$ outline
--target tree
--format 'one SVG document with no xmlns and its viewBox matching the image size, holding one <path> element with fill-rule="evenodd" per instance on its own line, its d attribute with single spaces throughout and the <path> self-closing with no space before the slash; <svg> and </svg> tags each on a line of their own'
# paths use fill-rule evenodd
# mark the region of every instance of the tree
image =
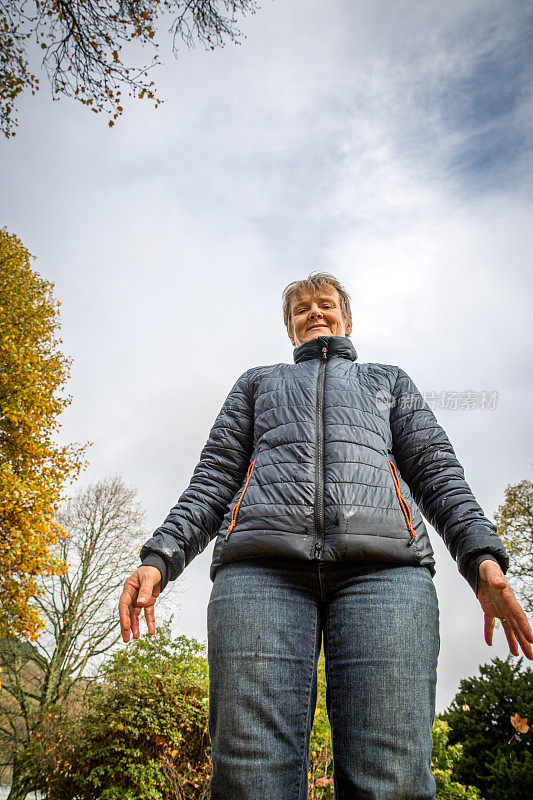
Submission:
<svg viewBox="0 0 533 800">
<path fill-rule="evenodd" d="M 34 646 L 11 635 L 0 640 L 0 662 L 3 677 L 0 698 L 0 751 L 5 754 L 4 765 L 12 763 L 12 787 L 11 800 L 22 797 L 32 789 L 24 752 L 32 736 L 39 729 L 39 719 L 51 708 L 65 703 L 75 687 L 95 681 L 97 664 L 121 639 L 116 610 L 124 579 L 137 567 L 138 554 L 146 535 L 141 526 L 143 515 L 136 500 L 136 490 L 125 485 L 119 477 L 115 476 L 95 483 L 80 491 L 56 514 L 69 534 L 58 546 L 61 559 L 69 564 L 68 572 L 43 579 L 42 591 L 35 600 L 45 620 L 45 630 Z M 92 676 L 87 672 L 90 666 L 93 672 Z"/>
<path fill-rule="evenodd" d="M 38 593 L 37 576 L 60 572 L 66 566 L 50 549 L 66 534 L 55 517 L 66 481 L 73 482 L 83 465 L 82 458 L 85 446 L 55 444 L 53 437 L 59 426 L 58 417 L 72 399 L 60 394 L 69 376 L 70 362 L 59 350 L 59 304 L 52 294 L 53 285 L 31 269 L 30 255 L 18 237 L 0 228 L 0 637 L 9 633 L 35 638 L 43 626 L 38 613 L 38 607 L 29 600 Z"/>
<path fill-rule="evenodd" d="M 505 492 L 505 500 L 494 515 L 498 532 L 511 557 L 511 562 L 506 576 L 525 612 L 529 614 L 533 613 L 533 481 L 523 480 L 517 484 L 508 486 Z"/>
<path fill-rule="evenodd" d="M 16 123 L 14 104 L 22 91 L 27 88 L 34 94 L 40 83 L 30 69 L 27 50 L 27 41 L 33 38 L 44 52 L 43 64 L 51 84 L 53 97 L 64 95 L 77 99 L 96 113 L 106 112 L 113 118 L 108 121 L 110 126 L 123 110 L 122 90 L 141 99 L 153 100 L 157 108 L 160 102 L 149 73 L 159 62 L 156 25 L 165 14 L 172 17 L 170 28 L 173 52 L 177 56 L 179 39 L 191 47 L 197 39 L 209 50 L 224 45 L 225 38 L 237 43 L 241 35 L 235 27 L 237 13 L 256 12 L 256 0 L 85 0 L 81 3 L 70 0 L 0 0 L 0 126 L 6 137 L 13 136 Z M 129 59 L 132 55 L 131 42 L 152 49 L 152 58 L 148 64 L 134 66 Z"/>
<path fill-rule="evenodd" d="M 480 675 L 462 680 L 457 694 L 449 708 L 440 717 L 451 726 L 450 743 L 462 742 L 463 748 L 463 758 L 454 766 L 453 775 L 457 781 L 473 783 L 488 800 L 529 800 L 533 794 L 533 764 L 531 738 L 524 724 L 522 733 L 515 728 L 517 715 L 523 720 L 531 717 L 533 710 L 533 673 L 530 669 L 522 670 L 522 658 L 514 662 L 509 655 L 505 661 L 496 658 L 489 664 L 480 666 Z"/>
<path fill-rule="evenodd" d="M 102 681 L 89 687 L 84 705 L 73 714 L 63 705 L 52 708 L 25 755 L 35 775 L 36 785 L 52 800 L 94 800 L 101 797 L 111 800 L 203 800 L 208 796 L 211 765 L 208 726 L 208 669 L 204 645 L 184 636 L 170 638 L 171 620 L 157 628 L 155 635 L 142 637 L 115 653 L 103 666 L 101 672 Z"/>
</svg>

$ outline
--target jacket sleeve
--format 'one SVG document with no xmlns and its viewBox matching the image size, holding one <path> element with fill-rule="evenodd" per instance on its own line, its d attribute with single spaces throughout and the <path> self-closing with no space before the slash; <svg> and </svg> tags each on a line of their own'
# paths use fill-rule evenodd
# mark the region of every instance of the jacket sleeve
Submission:
<svg viewBox="0 0 533 800">
<path fill-rule="evenodd" d="M 195 556 L 202 552 L 217 533 L 229 503 L 239 488 L 246 474 L 253 447 L 253 399 L 246 372 L 236 381 L 214 423 L 188 487 L 181 495 L 161 526 L 157 528 L 150 539 L 141 548 L 140 555 L 143 565 L 150 564 L 159 568 L 162 573 L 162 591 L 170 580 L 175 580 Z"/>
<path fill-rule="evenodd" d="M 452 556 L 456 560 L 459 570 L 477 595 L 478 565 L 484 557 L 496 561 L 505 573 L 508 567 L 509 558 L 493 523 L 488 520 L 476 500 L 465 478 L 463 469 L 446 434 L 412 380 L 402 369 L 398 369 L 391 405 L 390 416 L 393 444 L 393 452 L 401 474 L 423 514 L 443 539 Z"/>
</svg>

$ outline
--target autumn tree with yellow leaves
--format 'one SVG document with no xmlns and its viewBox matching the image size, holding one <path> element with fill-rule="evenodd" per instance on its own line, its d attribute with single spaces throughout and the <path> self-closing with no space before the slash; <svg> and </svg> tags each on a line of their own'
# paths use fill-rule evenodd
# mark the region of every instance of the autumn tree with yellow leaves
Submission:
<svg viewBox="0 0 533 800">
<path fill-rule="evenodd" d="M 226 39 L 237 43 L 241 35 L 235 26 L 237 14 L 256 11 L 256 0 L 82 0 L 0 0 L 0 129 L 6 137 L 13 136 L 16 125 L 15 104 L 20 94 L 26 89 L 36 92 L 39 87 L 39 80 L 30 67 L 30 47 L 42 54 L 42 65 L 50 82 L 54 99 L 63 96 L 73 97 L 96 113 L 108 112 L 110 127 L 123 110 L 123 94 L 153 101 L 156 107 L 160 104 L 151 71 L 159 64 L 157 35 L 158 24 L 166 17 L 173 51 L 177 56 L 179 40 L 190 47 L 198 40 L 210 51 L 224 44 Z M 137 48 L 131 45 L 140 45 L 152 55 L 145 64 L 136 60 Z"/>
<path fill-rule="evenodd" d="M 55 440 L 61 413 L 71 400 L 70 396 L 63 396 L 62 391 L 69 376 L 70 360 L 60 352 L 59 323 L 59 303 L 53 296 L 53 284 L 43 278 L 31 268 L 31 256 L 18 237 L 0 228 L 0 636 L 19 635 L 34 640 L 43 629 L 38 607 L 30 600 L 39 594 L 38 576 L 57 574 L 66 568 L 65 562 L 51 551 L 66 533 L 55 517 L 67 481 L 73 482 L 84 464 L 83 455 L 86 445 L 71 444 L 59 445 Z"/>
</svg>

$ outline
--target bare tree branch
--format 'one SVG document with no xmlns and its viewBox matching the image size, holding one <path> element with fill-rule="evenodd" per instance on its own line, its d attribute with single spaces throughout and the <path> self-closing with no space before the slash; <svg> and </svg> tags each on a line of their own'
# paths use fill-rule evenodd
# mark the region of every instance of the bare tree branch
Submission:
<svg viewBox="0 0 533 800">
<path fill-rule="evenodd" d="M 42 593 L 34 599 L 43 613 L 44 631 L 35 645 L 12 636 L 0 639 L 0 660 L 2 683 L 0 687 L 0 721 L 4 750 L 9 746 L 14 766 L 14 781 L 17 769 L 23 770 L 23 763 L 16 755 L 22 752 L 39 721 L 40 715 L 53 704 L 64 702 L 78 683 L 94 680 L 102 657 L 111 652 L 121 639 L 117 613 L 118 599 L 125 580 L 140 564 L 139 551 L 148 534 L 143 527 L 144 514 L 138 503 L 136 490 L 125 485 L 120 477 L 116 475 L 90 485 L 82 490 L 57 513 L 57 520 L 69 534 L 57 544 L 59 556 L 70 565 L 67 572 L 42 578 Z M 165 601 L 158 605 L 161 619 L 165 611 Z M 94 674 L 85 674 L 90 666 Z"/>
<path fill-rule="evenodd" d="M 178 55 L 180 41 L 190 48 L 198 41 L 210 50 L 224 46 L 226 39 L 238 44 L 242 36 L 236 27 L 237 16 L 258 10 L 257 0 L 21 0 L 0 0 L 0 128 L 6 136 L 12 136 L 17 122 L 13 115 L 16 98 L 27 87 L 35 94 L 39 81 L 29 70 L 26 50 L 28 37 L 36 41 L 44 51 L 43 64 L 49 79 L 54 99 L 64 95 L 75 98 L 96 113 L 107 112 L 111 117 L 110 126 L 123 110 L 122 91 L 139 98 L 152 100 L 156 107 L 162 102 L 156 97 L 155 82 L 149 79 L 152 71 L 159 63 L 156 25 L 165 17 L 171 19 L 170 31 L 174 56 Z M 132 42 L 151 50 L 151 58 L 139 67 L 125 61 L 124 47 L 131 53 Z"/>
</svg>

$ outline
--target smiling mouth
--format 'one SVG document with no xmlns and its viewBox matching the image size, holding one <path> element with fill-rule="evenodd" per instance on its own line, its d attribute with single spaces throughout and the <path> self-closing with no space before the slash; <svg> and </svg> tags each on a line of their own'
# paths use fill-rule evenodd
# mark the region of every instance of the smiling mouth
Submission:
<svg viewBox="0 0 533 800">
<path fill-rule="evenodd" d="M 314 326 L 310 326 L 307 330 L 311 330 L 314 328 L 326 328 L 329 326 L 325 325 L 312 325 Z"/>
</svg>

